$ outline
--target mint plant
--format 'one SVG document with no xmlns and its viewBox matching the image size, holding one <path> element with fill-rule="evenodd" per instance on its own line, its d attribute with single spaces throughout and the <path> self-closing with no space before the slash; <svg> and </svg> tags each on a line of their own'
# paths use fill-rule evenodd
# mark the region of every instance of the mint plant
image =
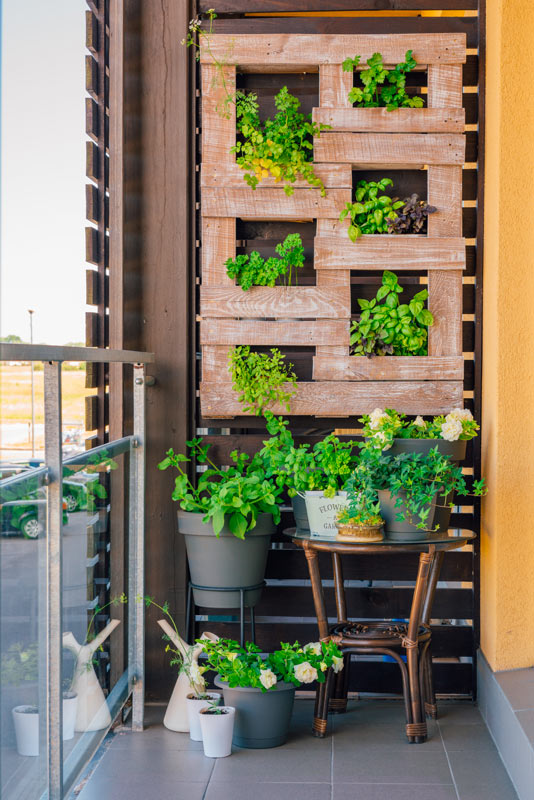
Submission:
<svg viewBox="0 0 534 800">
<path fill-rule="evenodd" d="M 389 112 L 401 107 L 418 108 L 423 106 L 423 99 L 418 96 L 411 96 L 406 91 L 406 74 L 414 69 L 417 63 L 413 56 L 413 50 L 408 50 L 405 55 L 405 61 L 396 65 L 392 70 L 384 67 L 382 54 L 374 53 L 367 61 L 368 69 L 357 72 L 363 86 L 354 86 L 350 91 L 348 97 L 349 101 L 359 107 L 385 107 Z M 343 63 L 343 71 L 352 72 L 356 70 L 361 60 L 361 55 L 353 58 L 347 58 Z"/>
<path fill-rule="evenodd" d="M 304 180 L 312 187 L 319 188 L 323 197 L 326 193 L 325 188 L 320 178 L 315 175 L 312 159 L 313 139 L 330 126 L 312 123 L 311 114 L 305 115 L 299 112 L 300 101 L 287 90 L 285 85 L 275 97 L 277 112 L 274 118 L 261 122 L 258 111 L 257 95 L 250 93 L 237 93 L 236 105 L 237 127 L 240 138 L 230 152 L 236 152 L 236 162 L 245 171 L 244 180 L 254 190 L 264 177 L 272 176 L 276 182 L 283 181 L 285 194 L 289 196 L 294 192 L 293 183 L 298 179 Z"/>
<path fill-rule="evenodd" d="M 229 258 L 225 263 L 228 276 L 236 281 L 245 292 L 253 286 L 264 286 L 273 287 L 278 283 L 285 286 L 298 285 L 298 270 L 304 266 L 304 250 L 299 233 L 288 234 L 283 243 L 277 244 L 275 250 L 278 256 L 263 259 L 259 252 L 253 251 L 250 256 L 245 254 L 237 255 L 235 259 Z"/>
<path fill-rule="evenodd" d="M 243 412 L 252 413 L 259 416 L 272 405 L 279 404 L 285 407 L 288 413 L 290 409 L 290 402 L 296 391 L 297 378 L 293 371 L 293 364 L 285 364 L 285 356 L 276 348 L 271 348 L 270 354 L 254 352 L 249 346 L 237 346 L 229 351 L 229 366 L 232 377 L 233 389 L 239 393 L 238 399 L 243 405 Z"/>
<path fill-rule="evenodd" d="M 386 270 L 383 275 L 382 284 L 375 298 L 370 301 L 358 299 L 361 312 L 358 319 L 351 323 L 350 342 L 354 355 L 375 356 L 394 355 L 398 356 L 415 355 L 427 355 L 428 327 L 433 325 L 434 319 L 430 311 L 424 307 L 429 293 L 424 289 L 415 294 L 410 303 L 404 304 L 399 303 L 399 294 L 403 292 L 395 273 Z"/>
</svg>

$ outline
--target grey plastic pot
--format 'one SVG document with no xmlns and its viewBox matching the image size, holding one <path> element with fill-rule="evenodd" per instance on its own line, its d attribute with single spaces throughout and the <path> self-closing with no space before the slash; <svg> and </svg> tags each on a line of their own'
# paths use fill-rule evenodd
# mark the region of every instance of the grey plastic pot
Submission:
<svg viewBox="0 0 534 800">
<path fill-rule="evenodd" d="M 380 513 L 385 522 L 384 529 L 386 538 L 395 541 L 419 541 L 433 536 L 428 531 L 419 529 L 409 522 L 397 520 L 397 513 L 405 511 L 404 504 L 395 507 L 398 498 L 386 490 L 379 490 L 378 495 L 380 507 Z M 433 529 L 438 526 L 436 533 L 441 535 L 448 530 L 451 512 L 450 507 L 433 506 L 426 521 L 426 528 Z M 443 503 L 443 498 L 436 496 L 436 502 Z M 403 492 L 398 495 L 403 499 Z"/>
<path fill-rule="evenodd" d="M 305 499 L 299 495 L 297 495 L 291 499 L 293 512 L 298 533 L 299 532 L 309 532 L 310 528 Z"/>
<path fill-rule="evenodd" d="M 279 683 L 264 693 L 260 689 L 247 687 L 238 687 L 232 688 L 217 675 L 214 681 L 215 685 L 223 691 L 225 705 L 232 705 L 236 710 L 233 740 L 233 744 L 240 747 L 257 749 L 262 748 L 273 748 L 284 744 L 287 739 L 295 695 L 295 686 L 290 683 Z"/>
<path fill-rule="evenodd" d="M 452 442 L 442 439 L 413 439 L 395 438 L 391 448 L 384 453 L 389 456 L 395 456 L 404 453 L 420 453 L 424 455 L 428 454 L 435 446 L 442 455 L 450 457 L 453 462 L 458 463 L 465 459 L 467 442 L 462 440 Z"/>
<path fill-rule="evenodd" d="M 246 533 L 244 541 L 235 537 L 225 524 L 218 538 L 214 533 L 212 525 L 202 523 L 202 514 L 178 510 L 178 530 L 184 536 L 192 583 L 201 586 L 217 587 L 224 588 L 256 585 L 263 582 L 271 535 L 275 529 L 271 514 L 258 514 L 256 528 Z M 208 591 L 193 589 L 195 605 L 213 608 L 235 608 L 240 606 L 240 592 Z M 261 595 L 261 589 L 245 592 L 245 605 L 252 607 L 256 605 Z"/>
</svg>

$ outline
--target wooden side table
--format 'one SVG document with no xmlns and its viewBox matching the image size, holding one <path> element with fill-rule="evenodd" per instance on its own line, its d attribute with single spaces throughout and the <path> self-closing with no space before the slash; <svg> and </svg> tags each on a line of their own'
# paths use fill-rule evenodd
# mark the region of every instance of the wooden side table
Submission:
<svg viewBox="0 0 534 800">
<path fill-rule="evenodd" d="M 436 588 L 445 552 L 461 547 L 476 538 L 475 533 L 466 533 L 461 536 L 433 535 L 426 539 L 414 542 L 396 542 L 385 539 L 381 542 L 369 544 L 350 542 L 336 538 L 319 537 L 290 528 L 283 532 L 304 550 L 308 565 L 315 609 L 321 641 L 334 640 L 345 655 L 345 668 L 336 677 L 330 669 L 325 682 L 319 685 L 316 698 L 313 728 L 314 736 L 325 737 L 328 711 L 340 712 L 346 709 L 350 654 L 367 655 L 389 655 L 395 660 L 401 670 L 406 716 L 406 734 L 410 742 L 420 743 L 426 741 L 427 735 L 426 715 L 436 718 L 437 711 L 433 689 L 431 659 L 431 632 L 429 623 Z M 341 559 L 341 555 L 387 554 L 385 553 L 419 552 L 419 565 L 408 623 L 382 622 L 352 622 L 348 619 Z M 332 555 L 337 618 L 337 625 L 329 628 L 318 559 L 318 552 L 328 552 Z M 406 654 L 406 663 L 401 657 Z"/>
</svg>

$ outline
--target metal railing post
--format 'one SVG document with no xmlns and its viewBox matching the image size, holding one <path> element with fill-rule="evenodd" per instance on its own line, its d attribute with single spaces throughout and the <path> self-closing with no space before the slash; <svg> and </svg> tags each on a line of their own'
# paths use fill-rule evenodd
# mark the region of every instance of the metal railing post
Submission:
<svg viewBox="0 0 534 800">
<path fill-rule="evenodd" d="M 128 640 L 129 670 L 132 686 L 132 731 L 142 731 L 144 722 L 144 699 L 145 687 L 144 664 L 144 640 L 145 636 L 144 623 L 144 540 L 145 518 L 145 430 L 146 370 L 144 364 L 135 364 L 133 386 L 133 440 L 130 458 L 130 497 L 129 522 L 130 530 L 129 553 L 129 621 Z"/>
<path fill-rule="evenodd" d="M 62 800 L 63 790 L 62 686 L 62 648 L 61 615 L 62 559 L 61 538 L 63 519 L 61 407 L 61 361 L 44 362 L 44 411 L 45 433 L 45 461 L 49 470 L 46 545 L 47 574 L 46 579 L 46 651 L 47 659 L 46 682 L 47 689 L 46 710 L 48 780 L 48 800 Z"/>
</svg>

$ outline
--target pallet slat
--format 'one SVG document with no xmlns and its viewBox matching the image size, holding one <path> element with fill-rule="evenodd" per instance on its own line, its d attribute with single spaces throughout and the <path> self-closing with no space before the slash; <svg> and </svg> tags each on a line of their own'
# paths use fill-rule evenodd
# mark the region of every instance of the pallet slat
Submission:
<svg viewBox="0 0 534 800">
<path fill-rule="evenodd" d="M 349 327 L 346 321 L 319 320 L 315 322 L 307 321 L 296 321 L 289 323 L 277 321 L 273 322 L 266 321 L 206 319 L 202 321 L 200 327 L 200 340 L 202 345 L 266 345 L 289 346 L 310 346 L 329 343 L 348 344 L 349 340 Z"/>
<path fill-rule="evenodd" d="M 380 166 L 448 164 L 463 164 L 465 160 L 465 138 L 463 134 L 419 134 L 383 133 L 372 136 L 364 133 L 341 133 L 326 131 L 321 136 L 314 139 L 314 162 L 325 162 L 349 163 L 355 166 Z"/>
<path fill-rule="evenodd" d="M 399 381 L 430 380 L 463 380 L 463 360 L 462 356 L 452 357 L 416 357 L 401 357 L 391 356 L 368 358 L 364 356 L 320 356 L 314 358 L 313 369 L 314 380 L 331 381 L 345 380 L 360 381 L 378 380 Z"/>
<path fill-rule="evenodd" d="M 200 294 L 200 313 L 203 318 L 219 318 L 238 317 L 243 318 L 278 317 L 324 319 L 350 318 L 350 289 L 345 287 L 333 288 L 305 287 L 253 287 L 246 291 L 237 286 L 228 288 L 202 287 Z"/>
<path fill-rule="evenodd" d="M 234 155 L 228 152 L 226 156 L 221 156 L 221 161 L 214 161 L 202 162 L 200 173 L 202 188 L 220 188 L 225 190 L 229 188 L 241 189 L 246 188 L 250 193 L 251 189 L 245 184 L 244 177 L 246 172 L 233 161 Z M 314 166 L 314 172 L 322 181 L 326 188 L 352 188 L 352 172 L 350 166 L 343 164 L 322 164 Z M 258 188 L 263 189 L 267 188 L 284 192 L 284 183 L 275 181 L 273 177 L 263 178 Z M 296 188 L 309 189 L 309 184 L 302 180 L 298 180 L 292 185 Z"/>
<path fill-rule="evenodd" d="M 327 124 L 332 127 L 332 133 L 341 132 L 365 132 L 384 133 L 388 132 L 439 133 L 463 133 L 465 125 L 465 110 L 461 108 L 444 108 L 398 109 L 390 113 L 384 108 L 333 108 L 319 107 L 313 109 L 313 122 Z"/>
<path fill-rule="evenodd" d="M 321 197 L 319 189 L 307 188 L 296 188 L 293 195 L 288 196 L 277 188 L 264 188 L 260 186 L 254 191 L 248 187 L 240 188 L 230 188 L 223 193 L 213 188 L 204 189 L 201 208 L 201 215 L 211 217 L 237 217 L 245 219 L 294 220 L 325 218 L 337 219 L 344 205 L 351 200 L 351 188 L 328 190 L 326 197 Z"/>
<path fill-rule="evenodd" d="M 314 264 L 315 270 L 373 270 L 382 271 L 386 268 L 390 270 L 462 270 L 466 267 L 465 242 L 462 238 L 434 238 L 422 235 L 364 235 L 355 242 L 351 242 L 345 232 L 337 229 L 346 235 L 316 237 Z M 432 216 L 439 216 L 439 212 Z"/>
</svg>

